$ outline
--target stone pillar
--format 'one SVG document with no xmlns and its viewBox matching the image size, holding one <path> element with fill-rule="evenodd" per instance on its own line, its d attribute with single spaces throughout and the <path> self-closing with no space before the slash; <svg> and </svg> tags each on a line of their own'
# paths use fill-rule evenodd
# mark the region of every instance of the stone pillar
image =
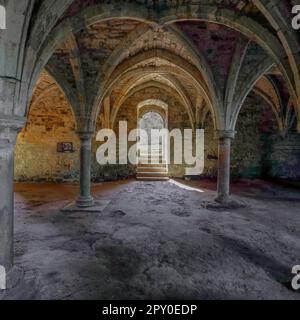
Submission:
<svg viewBox="0 0 300 320">
<path fill-rule="evenodd" d="M 94 200 L 91 194 L 91 149 L 93 133 L 91 132 L 78 132 L 81 144 L 80 151 L 80 194 L 79 198 L 76 202 L 77 207 L 90 207 L 94 205 Z"/>
<path fill-rule="evenodd" d="M 235 131 L 218 131 L 219 148 L 218 171 L 218 191 L 217 189 L 218 194 L 216 200 L 216 201 L 220 203 L 224 203 L 229 202 L 230 198 L 230 168 L 231 146 L 231 141 L 235 135 Z"/>
<path fill-rule="evenodd" d="M 8 119 L 0 119 L 0 265 L 4 267 L 7 273 L 13 268 L 13 258 L 14 254 L 13 247 L 14 221 L 14 191 L 13 187 L 14 177 L 14 149 L 18 133 L 25 124 L 25 120 L 13 119 L 6 118 Z"/>
</svg>

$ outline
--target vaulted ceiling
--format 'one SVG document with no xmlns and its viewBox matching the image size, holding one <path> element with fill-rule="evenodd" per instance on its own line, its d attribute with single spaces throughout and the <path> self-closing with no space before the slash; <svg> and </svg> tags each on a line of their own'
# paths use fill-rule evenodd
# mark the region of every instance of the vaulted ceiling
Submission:
<svg viewBox="0 0 300 320">
<path fill-rule="evenodd" d="M 291 69 L 298 63 L 290 64 L 292 57 L 285 57 L 284 51 L 288 49 L 281 45 L 275 23 L 264 9 L 264 1 L 231 0 L 225 1 L 208 0 L 200 1 L 170 1 L 166 0 L 148 1 L 122 1 L 77 0 L 64 2 L 70 3 L 53 26 L 48 38 L 40 48 L 41 61 L 48 61 L 44 68 L 55 80 L 64 92 L 72 107 L 79 124 L 93 127 L 94 121 L 102 107 L 104 99 L 108 96 L 116 114 L 118 109 L 130 95 L 147 87 L 160 86 L 178 98 L 186 108 L 192 123 L 197 127 L 196 116 L 200 109 L 211 111 L 215 127 L 219 130 L 234 129 L 240 109 L 248 93 L 254 89 L 255 93 L 264 97 L 274 111 L 281 128 L 286 126 L 286 109 L 290 113 L 298 113 L 297 94 L 297 71 Z M 276 7 L 289 14 L 293 1 L 285 1 Z M 34 11 L 37 17 L 44 5 L 41 0 L 36 2 Z M 43 30 L 46 26 L 48 20 L 44 17 Z M 34 31 L 36 27 L 33 23 L 30 28 Z M 91 123 L 85 123 L 88 118 Z"/>
</svg>

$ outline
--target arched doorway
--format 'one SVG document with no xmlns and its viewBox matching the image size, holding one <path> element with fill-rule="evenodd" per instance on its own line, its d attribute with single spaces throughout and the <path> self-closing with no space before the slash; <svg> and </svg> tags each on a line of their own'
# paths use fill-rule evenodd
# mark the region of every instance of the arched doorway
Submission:
<svg viewBox="0 0 300 320">
<path fill-rule="evenodd" d="M 147 135 L 144 140 L 143 134 L 141 137 L 140 144 L 139 143 L 140 157 L 143 153 L 143 155 L 147 156 L 147 160 L 153 161 L 156 157 L 161 155 L 163 148 L 163 141 L 157 136 L 152 134 L 153 130 L 161 130 L 165 128 L 165 123 L 163 118 L 157 111 L 151 111 L 146 113 L 140 118 L 139 123 L 139 128 L 144 131 Z M 151 159 L 148 159 L 148 155 L 149 157 Z M 156 159 L 159 161 L 161 159 Z"/>
<path fill-rule="evenodd" d="M 168 180 L 168 165 L 167 161 L 168 157 L 168 151 L 164 129 L 168 129 L 168 105 L 160 101 L 152 101 L 148 100 L 138 104 L 138 129 L 140 129 L 140 140 L 138 144 L 139 155 L 137 173 L 137 178 L 144 180 Z"/>
</svg>

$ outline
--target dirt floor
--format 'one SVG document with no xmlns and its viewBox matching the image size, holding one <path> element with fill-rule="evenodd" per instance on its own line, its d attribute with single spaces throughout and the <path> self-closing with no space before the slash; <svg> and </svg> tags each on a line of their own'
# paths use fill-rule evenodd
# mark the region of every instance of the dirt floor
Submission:
<svg viewBox="0 0 300 320">
<path fill-rule="evenodd" d="M 15 190 L 16 221 L 15 226 L 15 263 L 24 269 L 26 275 L 37 276 L 38 291 L 33 298 L 40 299 L 300 299 L 300 294 L 290 288 L 292 266 L 300 264 L 300 191 L 259 181 L 234 183 L 232 190 L 238 198 L 248 203 L 250 207 L 228 211 L 211 211 L 204 207 L 215 195 L 215 184 L 209 181 L 195 182 L 178 181 L 160 182 L 140 182 L 131 180 L 121 182 L 107 183 L 93 186 L 94 195 L 101 199 L 112 200 L 103 213 L 63 213 L 59 210 L 76 198 L 78 187 L 74 185 L 17 184 Z M 26 297 L 19 292 L 19 298 Z"/>
</svg>

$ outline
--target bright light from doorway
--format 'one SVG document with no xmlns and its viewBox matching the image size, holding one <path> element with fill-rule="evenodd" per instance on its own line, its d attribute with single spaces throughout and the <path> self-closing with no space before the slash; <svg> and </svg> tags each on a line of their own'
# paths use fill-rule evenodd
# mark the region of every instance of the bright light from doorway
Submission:
<svg viewBox="0 0 300 320">
<path fill-rule="evenodd" d="M 169 182 L 185 190 L 191 191 L 195 191 L 201 193 L 203 193 L 206 192 L 198 188 L 194 188 L 186 185 L 174 180 L 170 179 Z"/>
</svg>

